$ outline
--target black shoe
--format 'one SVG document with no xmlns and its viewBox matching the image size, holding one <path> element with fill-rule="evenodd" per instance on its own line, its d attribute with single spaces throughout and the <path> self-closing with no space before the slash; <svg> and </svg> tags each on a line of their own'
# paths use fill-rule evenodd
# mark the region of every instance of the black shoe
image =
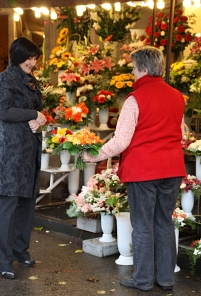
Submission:
<svg viewBox="0 0 201 296">
<path fill-rule="evenodd" d="M 172 290 L 173 288 L 173 286 L 163 286 L 159 285 L 162 290 Z"/>
<path fill-rule="evenodd" d="M 4 272 L 0 272 L 0 277 L 7 279 L 13 279 L 14 278 L 14 274 L 15 273 L 6 271 Z"/>
<path fill-rule="evenodd" d="M 19 261 L 19 265 L 25 267 L 31 267 L 35 265 L 35 260 L 26 260 L 24 261 Z"/>
<path fill-rule="evenodd" d="M 147 289 L 142 289 L 135 286 L 132 281 L 133 281 L 133 278 L 129 276 L 123 276 L 120 281 L 120 284 L 126 287 L 131 288 L 137 289 L 145 291 L 151 291 L 152 289 L 153 288 Z"/>
</svg>

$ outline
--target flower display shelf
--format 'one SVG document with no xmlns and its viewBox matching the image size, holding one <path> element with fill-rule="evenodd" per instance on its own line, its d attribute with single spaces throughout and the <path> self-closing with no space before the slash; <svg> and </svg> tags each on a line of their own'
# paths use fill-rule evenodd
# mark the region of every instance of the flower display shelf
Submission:
<svg viewBox="0 0 201 296">
<path fill-rule="evenodd" d="M 46 172 L 50 174 L 49 186 L 45 190 L 43 189 L 40 190 L 40 194 L 39 195 L 36 199 L 36 203 L 38 203 L 45 195 L 49 193 L 65 179 L 70 173 L 74 171 L 74 169 L 73 167 L 67 170 L 66 169 L 62 170 L 61 168 L 54 167 L 50 167 L 47 169 L 41 169 L 42 172 Z M 63 173 L 61 174 L 63 175 L 56 180 L 54 180 L 54 176 L 59 173 Z"/>
</svg>

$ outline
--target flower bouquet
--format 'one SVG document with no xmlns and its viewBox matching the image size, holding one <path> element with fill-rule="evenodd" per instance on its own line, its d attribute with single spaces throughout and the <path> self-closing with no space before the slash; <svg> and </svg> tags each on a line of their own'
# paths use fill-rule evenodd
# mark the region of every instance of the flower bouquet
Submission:
<svg viewBox="0 0 201 296">
<path fill-rule="evenodd" d="M 100 109 L 103 109 L 111 107 L 114 103 L 114 95 L 111 91 L 105 90 L 104 89 L 99 91 L 98 92 L 93 98 L 93 101 L 96 107 Z"/>
<path fill-rule="evenodd" d="M 181 226 L 182 227 L 186 225 L 188 225 L 192 227 L 192 229 L 194 229 L 196 228 L 194 220 L 194 217 L 190 216 L 191 217 L 187 217 L 187 216 L 184 212 L 183 210 L 182 210 L 178 207 L 174 209 L 172 216 L 173 222 L 174 220 L 175 228 L 178 228 L 176 229 L 181 230 Z"/>
<path fill-rule="evenodd" d="M 189 155 L 197 156 L 201 156 L 201 140 L 196 140 L 196 141 L 190 144 L 185 150 L 188 154 L 189 152 Z"/>
<path fill-rule="evenodd" d="M 195 15 L 191 15 L 187 16 L 183 15 L 183 10 L 181 4 L 175 5 L 175 10 L 173 24 L 172 43 L 171 50 L 175 56 L 175 61 L 178 57 L 180 52 L 183 52 L 186 47 L 190 44 L 193 39 L 195 35 L 191 31 L 191 27 L 195 22 Z M 168 26 L 170 14 L 170 7 L 163 9 L 157 14 L 155 24 L 155 31 L 154 35 L 155 37 L 154 42 L 154 46 L 160 49 L 165 55 L 167 50 L 168 38 L 168 32 L 169 34 Z M 150 44 L 150 37 L 152 34 L 152 16 L 149 18 L 150 22 L 146 29 L 146 32 L 148 36 L 146 42 Z"/>
<path fill-rule="evenodd" d="M 71 69 L 66 70 L 62 73 L 60 77 L 61 81 L 61 83 L 59 83 L 59 86 L 66 89 L 66 92 L 73 92 L 77 89 L 80 84 L 81 79 L 81 75 L 79 73 L 73 72 L 74 71 L 70 68 Z"/>
<path fill-rule="evenodd" d="M 82 127 L 89 124 L 90 123 L 90 119 L 88 115 L 89 114 L 89 110 L 85 103 L 85 102 L 80 103 L 74 106 L 66 107 L 65 108 L 65 103 L 61 101 L 60 105 L 57 107 L 53 109 L 53 116 L 57 123 L 64 124 L 68 125 L 71 130 L 72 130 L 76 128 Z"/>
<path fill-rule="evenodd" d="M 128 211 L 128 204 L 126 186 L 124 183 L 120 183 L 119 177 L 117 175 L 118 165 L 117 165 L 101 172 L 101 174 L 96 174 L 90 178 L 86 186 L 82 186 L 81 192 L 78 196 L 74 194 L 75 200 L 67 211 L 68 216 L 73 217 L 86 216 L 90 216 L 97 213 L 104 212 L 107 214 L 114 214 L 120 211 Z"/>
<path fill-rule="evenodd" d="M 113 76 L 110 82 L 110 85 L 116 92 L 121 93 L 127 93 L 127 94 L 133 90 L 133 84 L 135 80 L 135 79 L 134 75 L 130 74 L 121 74 L 119 75 Z"/>
<path fill-rule="evenodd" d="M 191 243 L 190 248 L 192 249 L 186 250 L 186 251 L 189 257 L 191 272 L 190 270 L 191 275 L 194 275 L 195 273 L 195 267 L 197 259 L 201 258 L 201 239 L 197 240 L 196 240 Z"/>
<path fill-rule="evenodd" d="M 197 176 L 191 175 L 188 174 L 186 177 L 182 178 L 182 181 L 180 187 L 180 194 L 182 194 L 184 192 L 188 192 L 190 190 L 194 191 L 201 188 L 201 182 L 195 177 Z"/>
<path fill-rule="evenodd" d="M 52 150 L 53 155 L 54 154 L 58 154 L 63 150 L 68 150 L 69 152 L 72 156 L 76 156 L 75 164 L 74 165 L 77 169 L 83 170 L 86 168 L 86 164 L 82 161 L 82 156 L 85 151 L 89 152 L 91 155 L 96 156 L 98 155 L 98 151 L 101 147 L 104 141 L 100 139 L 101 138 L 94 133 L 89 131 L 89 129 L 87 128 L 73 132 L 72 131 L 67 129 L 68 128 L 62 128 L 62 129 L 50 131 L 47 142 Z"/>
</svg>

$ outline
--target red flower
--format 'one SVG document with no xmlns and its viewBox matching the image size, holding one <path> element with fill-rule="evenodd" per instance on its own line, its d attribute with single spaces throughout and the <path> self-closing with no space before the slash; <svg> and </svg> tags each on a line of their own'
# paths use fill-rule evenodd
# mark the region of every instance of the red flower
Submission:
<svg viewBox="0 0 201 296">
<path fill-rule="evenodd" d="M 160 19 L 159 21 L 157 21 L 155 25 L 156 27 L 160 27 L 161 23 Z"/>
<path fill-rule="evenodd" d="M 159 37 L 160 36 L 160 32 L 155 32 L 154 36 Z"/>
<path fill-rule="evenodd" d="M 189 43 L 192 39 L 192 36 L 190 34 L 186 34 L 185 37 L 185 41 Z"/>
<path fill-rule="evenodd" d="M 163 39 L 160 40 L 160 44 L 161 46 L 165 46 L 167 44 L 167 40 L 163 38 Z"/>
<path fill-rule="evenodd" d="M 176 23 L 181 19 L 177 16 L 176 16 L 173 21 L 173 23 Z"/>
<path fill-rule="evenodd" d="M 177 29 L 178 32 L 184 32 L 185 30 L 186 29 L 182 26 L 178 26 Z"/>
<path fill-rule="evenodd" d="M 164 13 L 163 12 L 159 12 L 157 16 L 158 18 L 162 18 L 164 15 Z"/>
<path fill-rule="evenodd" d="M 167 30 L 168 26 L 167 23 L 165 23 L 161 24 L 161 28 L 160 26 L 161 30 Z"/>
<path fill-rule="evenodd" d="M 151 25 L 146 28 L 146 33 L 150 36 L 151 36 L 152 30 L 152 26 Z"/>
<path fill-rule="evenodd" d="M 186 23 L 188 19 L 189 18 L 185 16 L 181 16 L 181 19 L 183 23 Z"/>
<path fill-rule="evenodd" d="M 182 39 L 182 35 L 178 34 L 176 34 L 175 38 L 176 36 L 176 41 L 181 41 Z"/>
</svg>

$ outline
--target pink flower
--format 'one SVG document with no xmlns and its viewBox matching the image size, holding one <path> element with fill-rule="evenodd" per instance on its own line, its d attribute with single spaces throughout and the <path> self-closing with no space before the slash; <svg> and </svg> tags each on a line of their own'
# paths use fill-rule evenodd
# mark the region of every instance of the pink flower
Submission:
<svg viewBox="0 0 201 296">
<path fill-rule="evenodd" d="M 104 62 L 104 68 L 106 68 L 110 70 L 111 70 L 111 67 L 115 65 L 111 60 L 111 59 L 105 56 L 103 60 Z"/>
<path fill-rule="evenodd" d="M 104 61 L 100 60 L 99 61 L 96 57 L 93 62 L 92 60 L 90 63 L 92 65 L 91 69 L 95 71 L 95 73 L 97 73 L 102 70 L 103 70 Z"/>
<path fill-rule="evenodd" d="M 91 209 L 91 205 L 89 204 L 85 204 L 81 209 L 82 212 L 85 213 L 89 212 L 93 209 Z"/>
</svg>

